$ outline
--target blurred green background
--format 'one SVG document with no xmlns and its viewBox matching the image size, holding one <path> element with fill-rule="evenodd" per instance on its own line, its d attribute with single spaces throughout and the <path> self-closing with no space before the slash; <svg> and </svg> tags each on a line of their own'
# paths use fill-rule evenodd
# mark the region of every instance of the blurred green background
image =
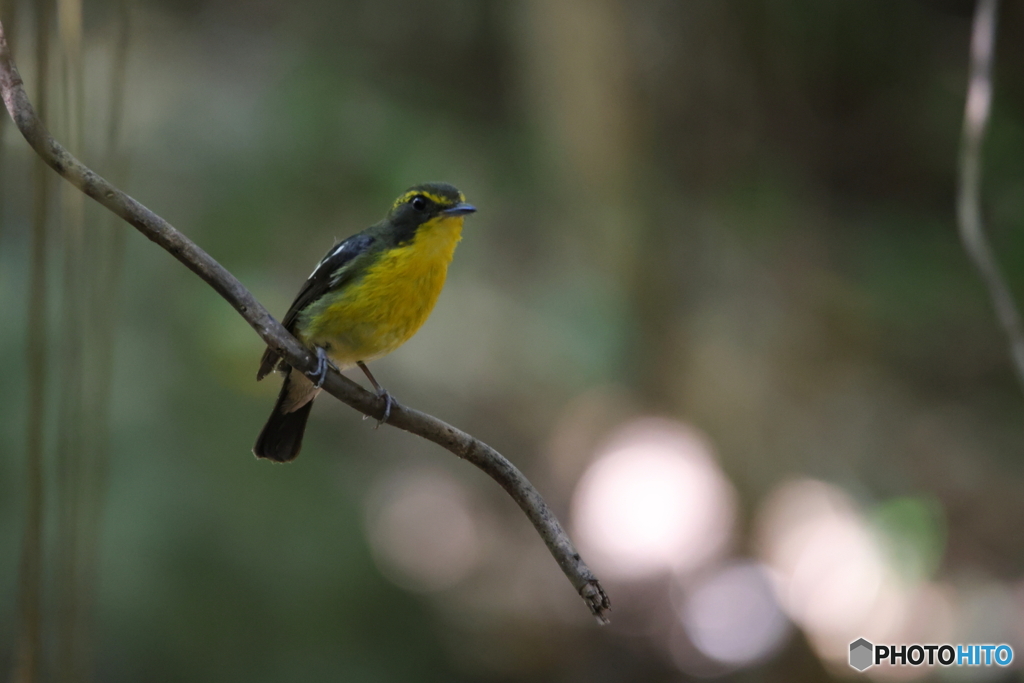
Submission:
<svg viewBox="0 0 1024 683">
<path fill-rule="evenodd" d="M 327 247 L 382 217 L 395 195 L 419 181 L 454 182 L 481 211 L 470 218 L 434 315 L 411 342 L 372 368 L 398 400 L 447 420 L 498 448 L 532 479 L 568 527 L 612 597 L 612 624 L 599 629 L 516 506 L 490 479 L 432 444 L 368 421 L 334 400 L 317 401 L 300 459 L 284 467 L 253 459 L 249 450 L 274 401 L 279 381 L 254 382 L 261 341 L 207 285 L 128 227 L 119 287 L 101 306 L 114 311 L 108 464 L 98 469 L 99 536 L 77 536 L 86 577 L 69 592 L 60 568 L 62 495 L 96 473 L 61 470 L 61 375 L 67 359 L 65 244 L 59 237 L 69 188 L 52 202 L 45 466 L 44 680 L 161 681 L 536 681 L 815 680 L 848 674 L 844 646 L 860 635 L 882 642 L 1006 642 L 1024 648 L 1023 400 L 986 293 L 957 241 L 954 190 L 973 2 L 949 0 L 839 2 L 350 0 L 140 0 L 131 5 L 120 147 L 127 164 L 122 188 L 178 227 L 230 270 L 278 317 Z M 18 561 L 25 525 L 26 341 L 33 157 L 7 121 L 0 182 L 0 676 L 15 670 L 18 650 Z M 1013 290 L 1024 297 L 1024 3 L 1005 2 L 1000 16 L 993 115 L 984 157 L 984 199 L 989 233 Z M 80 157 L 101 174 L 112 173 L 106 134 L 121 23 L 115 2 L 85 3 Z M 33 6 L 23 3 L 13 47 L 35 99 Z M 52 74 L 52 128 L 60 135 L 71 107 Z M 84 241 L 92 241 L 107 217 L 88 207 Z M 105 388 L 85 374 L 84 405 L 102 402 Z M 67 622 L 80 634 L 72 648 L 61 638 Z"/>
</svg>

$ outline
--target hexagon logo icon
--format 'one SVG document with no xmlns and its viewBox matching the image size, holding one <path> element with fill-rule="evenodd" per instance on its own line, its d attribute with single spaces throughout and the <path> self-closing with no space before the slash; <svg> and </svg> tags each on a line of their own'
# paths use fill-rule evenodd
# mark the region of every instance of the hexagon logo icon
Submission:
<svg viewBox="0 0 1024 683">
<path fill-rule="evenodd" d="M 850 644 L 849 665 L 859 671 L 865 670 L 873 665 L 873 644 L 862 637 Z"/>
</svg>

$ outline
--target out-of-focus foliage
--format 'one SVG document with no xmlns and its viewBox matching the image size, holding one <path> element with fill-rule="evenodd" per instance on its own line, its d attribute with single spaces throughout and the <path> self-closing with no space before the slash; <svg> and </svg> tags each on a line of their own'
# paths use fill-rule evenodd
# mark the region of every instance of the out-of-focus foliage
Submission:
<svg viewBox="0 0 1024 683">
<path fill-rule="evenodd" d="M 254 461 L 249 450 L 278 390 L 276 379 L 255 384 L 260 340 L 207 286 L 137 234 L 129 235 L 116 332 L 110 467 L 102 534 L 94 634 L 96 680 L 282 681 L 675 680 L 681 672 L 780 680 L 819 680 L 846 665 L 833 651 L 852 606 L 831 617 L 784 545 L 796 509 L 827 538 L 851 539 L 839 549 L 807 545 L 800 557 L 832 552 L 883 576 L 864 590 L 892 589 L 909 625 L 921 600 L 946 610 L 948 642 L 1024 642 L 1024 546 L 1015 532 L 1024 513 L 1022 398 L 985 293 L 959 246 L 952 207 L 972 3 L 947 0 L 903 2 L 533 1 L 151 0 L 134 5 L 124 137 L 132 168 L 125 189 L 188 234 L 281 316 L 309 270 L 333 242 L 379 219 L 395 195 L 416 182 L 446 179 L 475 203 L 440 302 L 420 334 L 373 370 L 400 401 L 444 418 L 499 448 L 530 477 L 573 531 L 593 528 L 581 480 L 623 506 L 620 533 L 656 529 L 619 552 L 642 553 L 670 542 L 704 558 L 698 565 L 655 556 L 638 574 L 593 562 L 613 598 L 612 626 L 598 630 L 516 506 L 485 476 L 440 450 L 396 430 L 378 429 L 335 401 L 318 401 L 300 459 L 286 467 Z M 10 669 L 15 631 L 17 551 L 22 533 L 29 152 L 7 125 L 0 181 L 0 666 Z M 984 194 L 992 241 L 1014 290 L 1024 299 L 1024 4 L 1005 2 L 1001 18 Z M 105 83 L 116 41 L 113 4 L 85 4 L 86 163 L 102 161 Z M 766 608 L 735 618 L 764 624 L 741 649 L 703 627 L 708 611 L 725 619 L 730 597 Z M 600 483 L 593 462 L 635 452 L 651 466 Z M 658 499 L 660 457 L 684 483 Z M 33 72 L 28 31 L 14 45 L 23 72 Z M 792 598 L 774 596 L 760 562 L 772 567 Z M 713 489 L 716 517 L 698 522 Z M 635 482 L 638 498 L 614 482 Z"/>
</svg>

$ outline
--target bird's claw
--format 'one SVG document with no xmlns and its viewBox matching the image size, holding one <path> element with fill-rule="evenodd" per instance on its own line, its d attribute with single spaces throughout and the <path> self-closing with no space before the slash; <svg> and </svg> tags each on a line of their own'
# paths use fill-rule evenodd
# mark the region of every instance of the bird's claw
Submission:
<svg viewBox="0 0 1024 683">
<path fill-rule="evenodd" d="M 383 390 L 377 395 L 384 399 L 385 405 L 383 415 L 377 422 L 375 429 L 379 428 L 380 425 L 388 421 L 390 417 L 392 406 L 395 402 L 395 401 L 391 395 L 387 390 Z"/>
<path fill-rule="evenodd" d="M 392 406 L 398 403 L 386 389 L 380 388 L 382 389 L 376 393 L 378 398 L 383 398 L 385 403 L 382 417 L 378 419 L 373 429 L 376 429 L 389 420 L 391 414 Z M 364 415 L 363 420 L 370 419 L 370 415 Z"/>
<path fill-rule="evenodd" d="M 358 361 L 357 364 L 364 373 L 376 391 L 378 398 L 383 398 L 385 402 L 383 415 L 378 420 L 375 429 L 385 422 L 389 420 L 393 403 L 397 403 L 386 389 L 379 384 L 363 361 Z M 368 416 L 364 415 L 365 420 Z"/>
<path fill-rule="evenodd" d="M 317 361 L 317 369 L 312 373 L 308 373 L 307 377 L 314 382 L 314 389 L 320 389 L 323 385 L 326 379 L 328 372 L 328 367 L 333 365 L 328 358 L 325 350 L 321 347 L 317 347 L 316 351 Z"/>
</svg>

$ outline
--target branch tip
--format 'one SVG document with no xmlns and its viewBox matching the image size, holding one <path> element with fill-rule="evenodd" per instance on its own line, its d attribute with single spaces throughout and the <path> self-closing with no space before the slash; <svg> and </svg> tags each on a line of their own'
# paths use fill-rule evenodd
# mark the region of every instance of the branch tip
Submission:
<svg viewBox="0 0 1024 683">
<path fill-rule="evenodd" d="M 600 585 L 598 581 L 595 579 L 588 582 L 580 589 L 579 593 L 600 625 L 606 625 L 611 622 L 607 612 L 611 610 L 610 601 L 608 596 Z"/>
</svg>

